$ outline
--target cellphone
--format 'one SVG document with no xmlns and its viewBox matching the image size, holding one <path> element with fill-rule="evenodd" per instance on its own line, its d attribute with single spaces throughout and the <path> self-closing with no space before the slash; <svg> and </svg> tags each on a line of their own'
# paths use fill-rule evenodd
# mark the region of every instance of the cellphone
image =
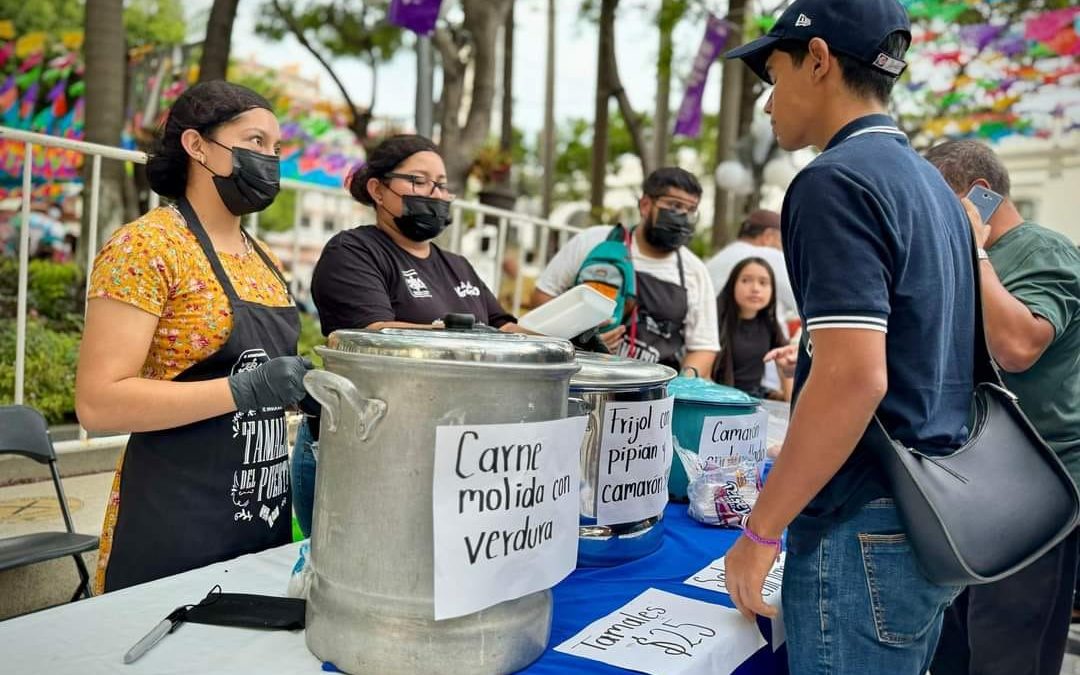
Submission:
<svg viewBox="0 0 1080 675">
<path fill-rule="evenodd" d="M 984 224 L 988 224 L 991 218 L 1004 199 L 1002 196 L 991 190 L 981 186 L 977 185 L 972 187 L 966 196 L 974 204 L 980 215 Z"/>
</svg>

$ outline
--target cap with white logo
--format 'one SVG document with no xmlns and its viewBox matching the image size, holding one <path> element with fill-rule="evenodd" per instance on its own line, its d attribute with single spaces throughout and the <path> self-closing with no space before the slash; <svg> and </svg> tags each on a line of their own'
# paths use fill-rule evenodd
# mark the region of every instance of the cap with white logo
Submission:
<svg viewBox="0 0 1080 675">
<path fill-rule="evenodd" d="M 764 65 L 777 43 L 783 40 L 809 41 L 816 36 L 823 39 L 832 51 L 844 54 L 894 77 L 902 75 L 907 63 L 881 51 L 881 46 L 888 36 L 897 31 L 905 31 L 910 39 L 910 21 L 906 11 L 898 0 L 795 0 L 781 16 L 766 35 L 726 53 L 725 58 L 741 58 L 761 79 L 770 82 Z"/>
</svg>

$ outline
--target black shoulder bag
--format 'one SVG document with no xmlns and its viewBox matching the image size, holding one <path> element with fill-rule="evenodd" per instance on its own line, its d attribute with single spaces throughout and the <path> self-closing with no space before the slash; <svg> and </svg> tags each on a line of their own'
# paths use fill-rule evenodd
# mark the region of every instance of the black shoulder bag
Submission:
<svg viewBox="0 0 1080 675">
<path fill-rule="evenodd" d="M 1080 508 L 1080 492 L 1057 456 L 1041 437 L 1019 407 L 1017 397 L 1005 388 L 990 355 L 983 326 L 979 266 L 973 241 L 972 250 L 975 284 L 975 306 L 974 405 L 969 440 L 949 455 L 936 456 L 908 448 L 890 438 L 876 415 L 859 443 L 876 454 L 891 485 L 897 508 L 920 566 L 929 579 L 941 585 L 963 585 L 987 583 L 1002 579 L 1030 564 L 1061 542 L 1076 527 Z"/>
</svg>

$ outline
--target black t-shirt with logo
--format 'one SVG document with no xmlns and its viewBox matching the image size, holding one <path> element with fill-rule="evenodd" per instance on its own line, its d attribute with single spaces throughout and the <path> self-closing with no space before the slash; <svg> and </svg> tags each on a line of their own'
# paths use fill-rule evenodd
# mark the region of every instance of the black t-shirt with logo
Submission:
<svg viewBox="0 0 1080 675">
<path fill-rule="evenodd" d="M 364 328 L 373 323 L 391 321 L 425 324 L 441 319 L 448 313 L 471 313 L 480 322 L 497 327 L 517 320 L 502 308 L 495 297 L 464 257 L 445 251 L 432 244 L 429 258 L 421 259 L 400 248 L 388 235 L 374 226 L 362 226 L 336 234 L 327 244 L 313 272 L 311 294 L 319 313 L 322 331 L 326 335 L 337 329 Z"/>
</svg>

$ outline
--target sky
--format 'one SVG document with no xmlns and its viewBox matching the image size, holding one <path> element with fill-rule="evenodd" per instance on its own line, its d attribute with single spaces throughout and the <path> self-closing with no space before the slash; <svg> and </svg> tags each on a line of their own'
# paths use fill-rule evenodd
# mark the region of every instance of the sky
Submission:
<svg viewBox="0 0 1080 675">
<path fill-rule="evenodd" d="M 580 0 L 556 0 L 556 123 L 572 118 L 592 119 L 596 78 L 597 27 L 580 17 Z M 517 0 L 515 5 L 514 124 L 533 138 L 543 127 L 547 0 Z M 636 110 L 652 112 L 655 108 L 657 41 L 654 19 L 659 0 L 624 0 L 616 24 L 616 53 L 624 86 Z M 256 20 L 263 3 L 259 0 L 246 0 L 240 3 L 232 41 L 232 57 L 246 60 L 253 55 L 259 63 L 272 67 L 298 63 L 305 75 L 320 77 L 322 92 L 337 99 L 337 89 L 318 62 L 290 36 L 278 44 L 255 35 Z M 414 115 L 416 64 L 414 49 L 402 48 L 393 61 L 380 67 L 375 115 L 411 120 Z M 672 116 L 676 112 L 684 91 L 682 81 L 688 73 L 705 27 L 683 20 L 675 32 L 675 76 L 672 86 Z M 371 75 L 366 65 L 355 59 L 339 59 L 332 62 L 357 105 L 366 105 L 370 97 Z M 206 26 L 197 24 L 199 17 L 207 17 L 212 0 L 194 0 L 187 5 L 191 38 L 200 39 Z M 714 65 L 704 97 L 705 112 L 715 112 L 719 106 L 718 66 Z"/>
</svg>

